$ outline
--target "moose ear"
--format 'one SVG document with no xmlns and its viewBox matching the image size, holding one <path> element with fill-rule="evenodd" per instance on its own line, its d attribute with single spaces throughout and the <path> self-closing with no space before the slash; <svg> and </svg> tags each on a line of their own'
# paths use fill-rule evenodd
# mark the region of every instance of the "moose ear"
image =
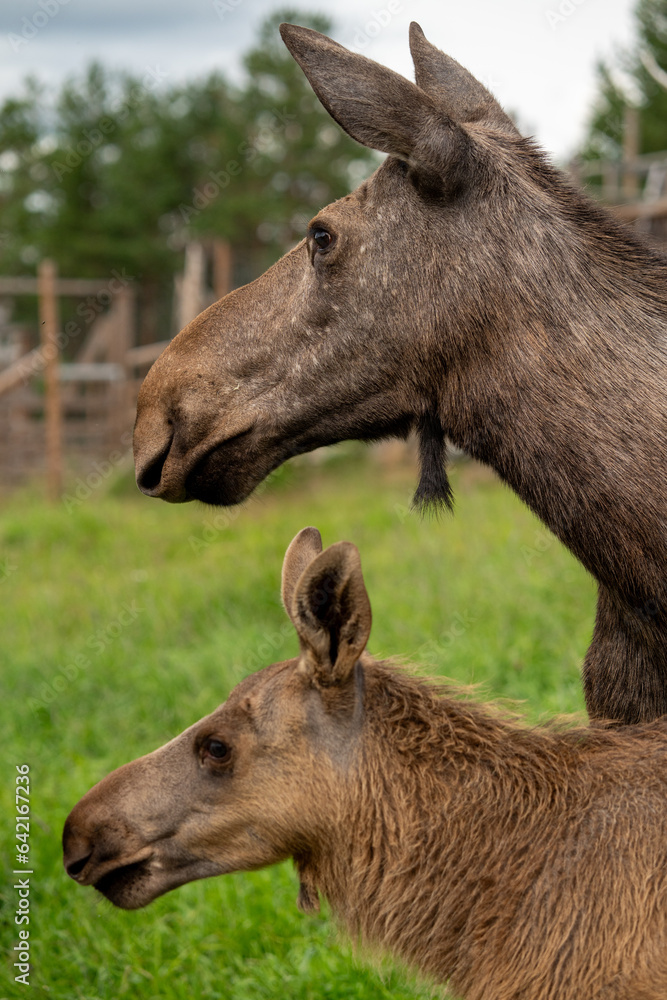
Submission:
<svg viewBox="0 0 667 1000">
<path fill-rule="evenodd" d="M 322 542 L 320 533 L 316 527 L 306 527 L 295 536 L 288 547 L 285 555 L 282 569 L 281 590 L 282 603 L 289 617 L 294 621 L 292 609 L 294 593 L 299 579 L 307 567 L 322 551 Z"/>
<path fill-rule="evenodd" d="M 343 682 L 352 674 L 355 665 L 366 645 L 371 627 L 371 609 L 362 574 L 359 553 L 355 546 L 347 542 L 339 542 L 329 547 L 312 561 L 299 578 L 293 598 L 291 616 L 300 640 L 304 669 L 319 685 L 326 687 Z"/>
<path fill-rule="evenodd" d="M 419 24 L 412 21 L 409 34 L 411 54 L 413 59 L 417 86 L 432 98 L 455 121 L 460 123 L 483 122 L 518 135 L 516 127 L 489 91 L 467 70 L 451 57 L 438 49 L 427 40 Z"/>
<path fill-rule="evenodd" d="M 430 96 L 402 76 L 361 55 L 352 52 L 318 32 L 304 27 L 284 23 L 279 26 L 282 38 L 290 52 L 305 74 L 318 98 L 328 112 L 350 136 L 365 146 L 409 159 L 420 139 L 432 132 L 442 120 L 443 116 Z"/>
</svg>

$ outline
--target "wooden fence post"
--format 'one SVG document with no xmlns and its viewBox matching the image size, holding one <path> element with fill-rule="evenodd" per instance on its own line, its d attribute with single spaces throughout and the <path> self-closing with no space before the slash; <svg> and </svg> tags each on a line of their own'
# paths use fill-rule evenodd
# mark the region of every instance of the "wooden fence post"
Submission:
<svg viewBox="0 0 667 1000">
<path fill-rule="evenodd" d="M 225 241 L 216 239 L 213 243 L 213 282 L 214 292 L 217 298 L 220 299 L 232 290 L 232 261 L 230 244 Z"/>
<path fill-rule="evenodd" d="M 206 259 L 203 246 L 198 242 L 191 242 L 186 245 L 185 251 L 184 268 L 180 288 L 180 298 L 178 316 L 178 331 L 186 326 L 198 315 L 202 308 L 202 293 L 204 285 Z"/>
<path fill-rule="evenodd" d="M 47 489 L 50 499 L 57 500 L 61 497 L 63 472 L 62 463 L 62 412 L 59 381 L 58 308 L 56 289 L 57 272 L 55 263 L 51 260 L 45 259 L 40 262 L 38 273 L 40 336 L 44 361 L 45 407 L 45 432 L 47 479 Z"/>
<path fill-rule="evenodd" d="M 135 296 L 132 287 L 125 285 L 116 294 L 117 296 L 113 306 L 117 319 L 114 335 L 109 346 L 109 360 L 117 363 L 122 366 L 123 380 L 110 387 L 110 398 L 115 401 L 110 419 L 111 445 L 112 449 L 117 449 L 124 431 L 132 427 L 135 404 L 127 359 L 129 349 L 134 346 Z"/>
<path fill-rule="evenodd" d="M 625 169 L 622 181 L 622 193 L 625 201 L 635 201 L 639 196 L 639 178 L 636 172 L 636 160 L 639 154 L 640 132 L 640 120 L 638 108 L 626 105 L 625 111 L 623 137 L 623 160 Z"/>
</svg>

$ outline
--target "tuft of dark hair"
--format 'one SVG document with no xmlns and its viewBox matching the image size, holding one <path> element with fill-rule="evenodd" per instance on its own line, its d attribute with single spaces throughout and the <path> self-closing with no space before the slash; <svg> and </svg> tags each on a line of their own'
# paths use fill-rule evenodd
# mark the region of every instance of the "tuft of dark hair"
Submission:
<svg viewBox="0 0 667 1000">
<path fill-rule="evenodd" d="M 444 430 L 437 415 L 428 412 L 419 418 L 417 432 L 419 439 L 420 477 L 411 505 L 421 516 L 430 515 L 438 517 L 444 508 L 453 511 L 453 494 L 446 469 L 447 455 L 447 445 Z"/>
</svg>

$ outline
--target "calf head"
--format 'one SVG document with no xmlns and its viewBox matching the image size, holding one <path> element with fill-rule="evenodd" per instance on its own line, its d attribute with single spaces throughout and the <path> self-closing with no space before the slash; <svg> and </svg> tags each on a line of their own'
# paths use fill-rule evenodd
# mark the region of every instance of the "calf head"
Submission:
<svg viewBox="0 0 667 1000">
<path fill-rule="evenodd" d="M 410 38 L 417 84 L 309 29 L 283 24 L 282 37 L 330 115 L 358 142 L 389 154 L 378 170 L 353 193 L 323 209 L 310 223 L 306 238 L 262 276 L 218 301 L 183 329 L 151 368 L 139 394 L 134 443 L 138 487 L 146 494 L 176 503 L 194 499 L 225 505 L 242 501 L 268 473 L 289 457 L 340 440 L 403 436 L 415 426 L 422 440 L 422 473 L 418 499 L 450 498 L 444 463 L 444 436 L 434 384 L 440 386 L 453 362 L 485 349 L 479 334 L 488 327 L 493 344 L 507 284 L 508 258 L 517 243 L 513 213 L 545 212 L 544 178 L 531 176 L 535 155 L 486 89 L 455 61 L 432 46 L 415 23 Z M 535 253 L 526 250 L 526 261 L 540 259 L 540 224 L 533 218 L 526 231 L 535 234 Z"/>
<path fill-rule="evenodd" d="M 319 533 L 313 527 L 302 530 L 287 550 L 283 571 L 283 602 L 300 638 L 300 657 L 266 667 L 237 686 L 223 705 L 159 749 L 116 770 L 91 789 L 70 812 L 63 834 L 64 862 L 67 872 L 82 885 L 92 885 L 119 907 L 139 908 L 169 890 L 192 880 L 233 871 L 261 868 L 289 857 L 306 860 L 310 847 L 335 821 L 363 723 L 363 674 L 359 662 L 369 634 L 372 617 L 355 546 L 341 542 L 322 552 Z M 304 883 L 299 901 L 305 909 L 317 904 Z"/>
</svg>

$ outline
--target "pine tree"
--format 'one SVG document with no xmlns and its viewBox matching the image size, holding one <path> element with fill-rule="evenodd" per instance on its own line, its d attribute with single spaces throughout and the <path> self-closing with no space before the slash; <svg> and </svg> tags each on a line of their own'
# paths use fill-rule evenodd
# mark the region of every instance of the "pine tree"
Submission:
<svg viewBox="0 0 667 1000">
<path fill-rule="evenodd" d="M 621 160 L 623 153 L 623 132 L 627 107 L 639 107 L 639 153 L 650 153 L 667 149 L 667 0 L 639 0 L 635 12 L 637 31 L 637 41 L 634 47 L 619 53 L 613 65 L 604 61 L 597 66 L 598 84 L 598 95 L 581 155 L 587 161 L 601 159 Z"/>
<path fill-rule="evenodd" d="M 0 110 L 0 275 L 32 274 L 39 259 L 52 255 L 62 276 L 101 277 L 123 269 L 141 284 L 143 299 L 152 305 L 156 340 L 169 333 L 168 313 L 173 295 L 173 275 L 183 267 L 183 247 L 191 239 L 219 237 L 231 242 L 245 281 L 255 276 L 305 234 L 308 220 L 322 205 L 347 193 L 377 162 L 376 155 L 353 142 L 329 118 L 279 37 L 278 22 L 292 19 L 327 32 L 331 26 L 327 19 L 286 10 L 270 17 L 261 28 L 256 46 L 245 56 L 246 84 L 233 87 L 220 73 L 183 85 L 170 85 L 151 72 L 142 77 L 115 73 L 94 62 L 82 76 L 68 79 L 51 105 L 38 81 L 27 80 L 20 95 L 6 101 Z"/>
</svg>

